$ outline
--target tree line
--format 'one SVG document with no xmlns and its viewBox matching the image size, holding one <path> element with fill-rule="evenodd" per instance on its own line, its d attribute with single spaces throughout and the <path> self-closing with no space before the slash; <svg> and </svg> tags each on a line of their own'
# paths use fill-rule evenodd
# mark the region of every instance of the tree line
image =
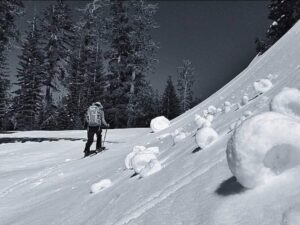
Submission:
<svg viewBox="0 0 300 225">
<path fill-rule="evenodd" d="M 76 13 L 78 23 L 74 21 L 74 14 L 66 2 L 59 0 L 53 2 L 40 14 L 35 14 L 28 24 L 24 40 L 22 40 L 17 71 L 17 89 L 11 94 L 9 73 L 7 65 L 7 53 L 10 46 L 19 36 L 16 20 L 23 10 L 24 6 L 21 0 L 3 0 L 0 4 L 0 18 L 1 22 L 0 39 L 0 121 L 2 130 L 13 129 L 21 130 L 44 129 L 48 130 L 63 129 L 82 129 L 85 125 L 85 112 L 89 105 L 96 101 L 101 101 L 104 106 L 107 119 L 112 127 L 139 127 L 148 126 L 152 118 L 159 115 L 164 115 L 171 120 L 190 108 L 198 102 L 193 99 L 192 87 L 194 76 L 194 70 L 190 60 L 184 60 L 182 66 L 178 67 L 177 91 L 170 76 L 162 96 L 151 86 L 148 77 L 154 70 L 157 59 L 156 55 L 158 47 L 151 34 L 158 26 L 154 18 L 158 7 L 142 0 L 96 0 L 87 4 L 85 8 Z"/>
</svg>

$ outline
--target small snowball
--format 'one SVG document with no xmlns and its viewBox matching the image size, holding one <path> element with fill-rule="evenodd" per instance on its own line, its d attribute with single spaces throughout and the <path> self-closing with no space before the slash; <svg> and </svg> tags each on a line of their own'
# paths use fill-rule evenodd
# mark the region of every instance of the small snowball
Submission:
<svg viewBox="0 0 300 225">
<path fill-rule="evenodd" d="M 208 110 L 204 109 L 206 110 L 203 110 L 203 114 L 205 118 L 209 113 Z"/>
<path fill-rule="evenodd" d="M 246 95 L 245 94 L 242 98 L 242 105 L 244 105 L 248 104 L 249 100 L 249 97 Z"/>
<path fill-rule="evenodd" d="M 224 106 L 224 112 L 227 113 L 231 111 L 231 103 L 229 101 L 225 101 Z"/>
<path fill-rule="evenodd" d="M 111 186 L 112 184 L 111 180 L 109 179 L 104 179 L 96 183 L 94 183 L 91 187 L 91 193 L 97 193 L 104 190 L 105 189 Z"/>
<path fill-rule="evenodd" d="M 160 163 L 157 159 L 152 159 L 140 172 L 140 174 L 142 177 L 146 177 L 158 172 L 159 171 L 163 168 L 162 167 Z"/>
<path fill-rule="evenodd" d="M 217 132 L 212 128 L 210 127 L 205 127 L 197 131 L 196 136 L 196 142 L 201 149 L 202 147 L 202 149 L 208 146 L 213 143 L 213 142 L 217 140 L 218 136 Z"/>
<path fill-rule="evenodd" d="M 268 91 L 272 88 L 272 82 L 268 79 L 261 79 L 259 80 L 254 82 L 253 85 L 256 91 L 260 93 L 264 93 Z"/>
<path fill-rule="evenodd" d="M 239 119 L 242 121 L 246 120 L 246 116 L 243 116 Z"/>
<path fill-rule="evenodd" d="M 174 135 L 174 143 L 177 143 L 185 139 L 186 137 L 186 133 L 182 132 L 178 133 L 175 137 Z"/>
<path fill-rule="evenodd" d="M 164 139 L 169 136 L 171 136 L 171 133 L 166 133 L 164 134 L 163 134 L 158 137 L 156 137 L 160 140 Z"/>
<path fill-rule="evenodd" d="M 132 158 L 131 163 L 132 167 L 136 173 L 140 173 L 140 172 L 151 160 L 156 159 L 157 159 L 155 154 L 146 152 L 139 152 Z"/>
<path fill-rule="evenodd" d="M 207 108 L 209 109 L 207 110 L 209 114 L 213 115 L 216 114 L 217 110 L 215 106 L 211 105 Z"/>
<path fill-rule="evenodd" d="M 207 120 L 203 123 L 203 127 L 201 128 L 207 127 L 211 127 L 211 122 Z"/>
<path fill-rule="evenodd" d="M 278 78 L 278 74 L 268 74 L 267 78 L 270 80 L 272 80 Z"/>
<path fill-rule="evenodd" d="M 198 128 L 202 128 L 204 123 L 205 123 L 206 119 L 205 118 L 200 116 L 201 115 L 196 114 L 195 117 L 195 119 L 194 120 Z"/>
<path fill-rule="evenodd" d="M 226 113 L 230 112 L 231 111 L 231 107 L 229 106 L 225 106 L 224 111 Z"/>
<path fill-rule="evenodd" d="M 243 115 L 247 118 L 253 115 L 253 113 L 252 112 L 248 110 L 249 111 L 245 111 Z"/>
<path fill-rule="evenodd" d="M 157 117 L 151 120 L 150 126 L 153 132 L 158 132 L 167 128 L 170 126 L 170 122 L 167 118 L 163 116 L 158 116 L 160 117 Z"/>
<path fill-rule="evenodd" d="M 211 124 L 212 120 L 213 122 L 214 116 L 210 114 L 208 116 L 207 114 L 206 120 L 210 122 Z"/>
<path fill-rule="evenodd" d="M 281 225 L 299 225 L 300 223 L 300 205 L 298 205 L 290 208 L 285 212 L 284 213 L 282 219 Z"/>
<path fill-rule="evenodd" d="M 232 173 L 243 186 L 249 188 L 253 188 L 265 182 L 272 177 L 281 173 L 300 164 L 300 140 L 299 136 L 300 130 L 300 123 L 289 117 L 275 112 L 266 112 L 250 118 L 243 123 L 234 133 L 232 137 L 228 142 L 226 151 L 228 164 Z"/>
<path fill-rule="evenodd" d="M 146 147 L 144 146 L 134 146 L 133 148 L 133 152 L 138 153 L 136 152 L 141 152 L 146 150 Z"/>
<path fill-rule="evenodd" d="M 298 89 L 294 88 L 288 88 L 286 87 L 279 93 L 274 97 L 271 103 L 271 110 L 277 112 L 278 112 L 296 119 L 300 121 L 300 92 Z"/>
<path fill-rule="evenodd" d="M 231 103 L 229 101 L 225 101 L 224 105 L 227 106 L 231 106 Z"/>
<path fill-rule="evenodd" d="M 217 112 L 220 113 L 222 112 L 222 109 L 221 108 L 217 108 Z"/>
<path fill-rule="evenodd" d="M 152 154 L 158 155 L 159 153 L 159 147 L 150 147 L 146 149 L 145 152 L 150 153 L 154 153 Z"/>
</svg>

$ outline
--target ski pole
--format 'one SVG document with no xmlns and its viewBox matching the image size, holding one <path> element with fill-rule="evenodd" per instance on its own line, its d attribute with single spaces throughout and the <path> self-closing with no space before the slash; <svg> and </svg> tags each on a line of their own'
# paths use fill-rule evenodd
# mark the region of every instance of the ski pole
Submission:
<svg viewBox="0 0 300 225">
<path fill-rule="evenodd" d="M 104 142 L 105 144 L 105 141 L 107 132 L 107 128 L 106 127 L 104 137 L 102 145 L 105 149 Z"/>
</svg>

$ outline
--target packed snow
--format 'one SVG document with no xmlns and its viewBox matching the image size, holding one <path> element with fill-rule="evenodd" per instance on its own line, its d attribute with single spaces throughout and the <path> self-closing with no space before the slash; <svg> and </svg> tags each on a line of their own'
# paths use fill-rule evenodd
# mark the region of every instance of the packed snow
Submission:
<svg viewBox="0 0 300 225">
<path fill-rule="evenodd" d="M 273 98 L 271 105 L 271 110 L 277 112 L 290 116 L 300 121 L 300 92 L 298 89 L 294 88 L 289 88 L 285 87 L 284 89 Z"/>
<path fill-rule="evenodd" d="M 151 120 L 150 126 L 153 132 L 158 132 L 167 128 L 170 126 L 170 122 L 167 118 L 163 116 L 158 116 L 160 117 L 157 117 Z"/>
<path fill-rule="evenodd" d="M 226 153 L 229 167 L 233 174 L 244 187 L 253 188 L 265 183 L 276 175 L 283 173 L 284 171 L 294 167 L 300 165 L 300 140 L 299 136 L 300 130 L 300 123 L 287 116 L 274 112 L 266 112 L 253 117 L 244 122 L 235 132 L 228 144 Z"/>
</svg>

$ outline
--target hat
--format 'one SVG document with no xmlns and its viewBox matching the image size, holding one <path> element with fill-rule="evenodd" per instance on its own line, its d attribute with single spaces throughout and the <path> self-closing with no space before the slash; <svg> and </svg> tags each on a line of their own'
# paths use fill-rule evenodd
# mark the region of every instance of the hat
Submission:
<svg viewBox="0 0 300 225">
<path fill-rule="evenodd" d="M 103 108 L 102 104 L 100 103 L 102 102 L 96 102 L 92 104 L 99 107 L 99 108 Z"/>
</svg>

